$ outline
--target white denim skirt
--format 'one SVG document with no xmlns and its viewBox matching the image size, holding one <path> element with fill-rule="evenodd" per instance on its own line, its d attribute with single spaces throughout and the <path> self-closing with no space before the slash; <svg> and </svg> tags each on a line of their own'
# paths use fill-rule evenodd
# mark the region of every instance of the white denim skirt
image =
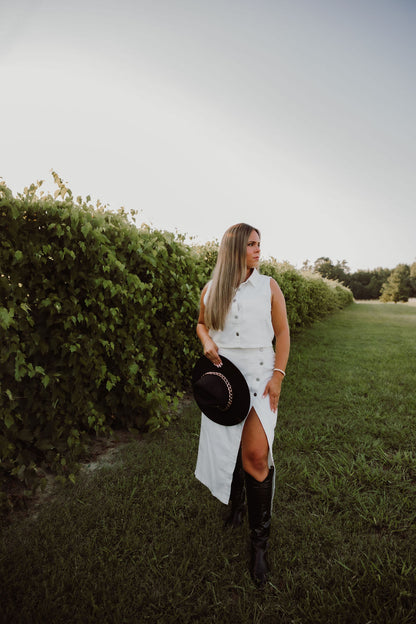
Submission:
<svg viewBox="0 0 416 624">
<path fill-rule="evenodd" d="M 195 475 L 197 479 L 207 486 L 213 495 L 226 505 L 229 501 L 232 477 L 241 441 L 241 437 L 245 421 L 233 426 L 225 426 L 215 423 L 202 413 L 198 453 Z M 270 466 L 274 466 L 272 451 L 277 414 L 271 411 L 269 396 L 263 397 L 265 386 L 272 376 L 275 358 L 274 348 L 270 346 L 261 348 L 220 348 L 218 353 L 229 359 L 243 374 L 247 382 L 250 392 L 250 409 L 254 408 L 264 429 L 268 441 L 269 449 L 268 461 Z M 274 478 L 273 480 L 273 494 L 274 492 Z"/>
</svg>

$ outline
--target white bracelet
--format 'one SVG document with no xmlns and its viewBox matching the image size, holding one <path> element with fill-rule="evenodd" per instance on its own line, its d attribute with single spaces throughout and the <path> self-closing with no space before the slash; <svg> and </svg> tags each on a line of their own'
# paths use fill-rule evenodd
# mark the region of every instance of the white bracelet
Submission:
<svg viewBox="0 0 416 624">
<path fill-rule="evenodd" d="M 274 368 L 273 371 L 275 371 L 280 372 L 283 376 L 284 378 L 286 374 L 282 369 L 278 368 Z"/>
</svg>

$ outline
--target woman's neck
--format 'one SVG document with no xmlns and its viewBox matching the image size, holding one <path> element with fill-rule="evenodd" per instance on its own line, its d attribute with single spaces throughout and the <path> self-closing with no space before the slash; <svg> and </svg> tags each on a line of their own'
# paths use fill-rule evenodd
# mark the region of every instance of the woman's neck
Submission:
<svg viewBox="0 0 416 624">
<path fill-rule="evenodd" d="M 244 281 L 247 281 L 251 275 L 254 270 L 253 268 L 248 268 L 246 272 L 246 275 Z"/>
</svg>

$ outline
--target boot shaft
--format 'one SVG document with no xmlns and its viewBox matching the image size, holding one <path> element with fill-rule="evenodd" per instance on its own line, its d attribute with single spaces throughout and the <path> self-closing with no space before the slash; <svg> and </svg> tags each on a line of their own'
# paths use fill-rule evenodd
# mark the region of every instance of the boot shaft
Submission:
<svg viewBox="0 0 416 624">
<path fill-rule="evenodd" d="M 230 503 L 229 513 L 225 519 L 225 524 L 229 526 L 238 527 L 243 523 L 246 510 L 245 501 L 245 474 L 242 463 L 241 452 L 241 447 L 240 447 L 236 462 L 231 486 L 229 503 Z"/>
<path fill-rule="evenodd" d="M 250 533 L 251 549 L 251 557 L 250 572 L 253 579 L 258 587 L 263 587 L 267 581 L 269 570 L 267 558 L 268 542 L 270 534 L 271 520 L 271 511 L 273 480 L 274 468 L 272 466 L 265 480 L 260 482 L 246 472 L 246 487 Z"/>
<path fill-rule="evenodd" d="M 245 472 L 243 468 L 241 450 L 241 446 L 240 448 L 237 457 L 232 480 L 230 495 L 230 502 L 233 504 L 240 504 L 244 503 L 245 497 Z"/>
<path fill-rule="evenodd" d="M 256 532 L 264 525 L 270 527 L 271 513 L 272 494 L 274 467 L 270 467 L 269 472 L 265 480 L 262 482 L 257 481 L 254 477 L 247 473 L 245 473 L 246 492 L 247 498 L 249 525 L 251 530 Z"/>
</svg>

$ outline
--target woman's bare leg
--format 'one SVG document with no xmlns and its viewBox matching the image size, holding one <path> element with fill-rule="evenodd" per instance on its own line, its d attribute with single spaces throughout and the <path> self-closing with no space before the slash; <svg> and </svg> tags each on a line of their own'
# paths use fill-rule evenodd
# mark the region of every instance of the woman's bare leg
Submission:
<svg viewBox="0 0 416 624">
<path fill-rule="evenodd" d="M 252 408 L 246 420 L 242 434 L 242 458 L 244 470 L 252 476 L 258 481 L 262 482 L 267 476 L 269 472 L 268 459 L 269 448 L 266 434 L 255 410 Z"/>
</svg>

